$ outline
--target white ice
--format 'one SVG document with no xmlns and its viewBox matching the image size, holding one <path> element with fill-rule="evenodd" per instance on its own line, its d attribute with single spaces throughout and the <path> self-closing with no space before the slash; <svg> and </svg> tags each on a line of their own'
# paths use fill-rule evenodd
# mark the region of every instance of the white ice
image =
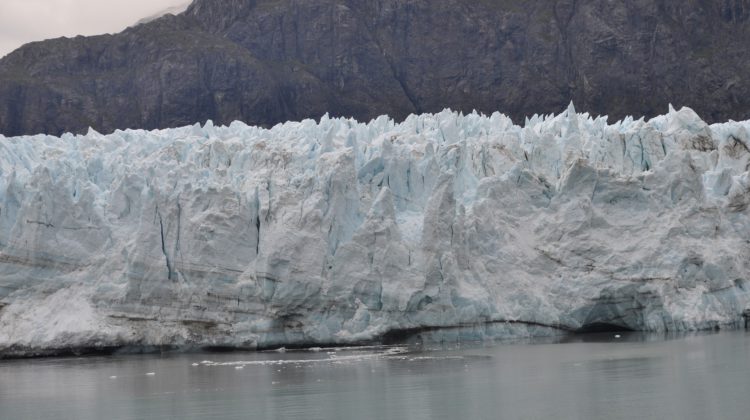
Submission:
<svg viewBox="0 0 750 420">
<path fill-rule="evenodd" d="M 200 125 L 156 131 L 131 130 L 100 134 L 0 138 L 0 351 L 7 354 L 76 347 L 164 344 L 275 348 L 291 345 L 345 344 L 375 339 L 394 329 L 471 325 L 478 335 L 546 334 L 602 324 L 649 331 L 705 329 L 733 324 L 750 301 L 750 192 L 750 121 L 707 125 L 690 109 L 673 110 L 649 121 L 628 119 L 614 123 L 577 113 L 572 107 L 558 116 L 533 116 L 521 127 L 499 113 L 488 116 L 450 112 L 412 116 L 400 124 L 383 116 L 368 123 L 326 117 L 263 129 L 236 122 L 227 127 Z"/>
</svg>

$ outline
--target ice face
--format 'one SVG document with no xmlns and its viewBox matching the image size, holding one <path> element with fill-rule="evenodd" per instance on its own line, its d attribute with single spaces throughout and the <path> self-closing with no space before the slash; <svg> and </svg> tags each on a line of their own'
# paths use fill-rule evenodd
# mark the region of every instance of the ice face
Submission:
<svg viewBox="0 0 750 420">
<path fill-rule="evenodd" d="M 74 347 L 134 345 L 223 345 L 253 348 L 300 344 L 349 343 L 375 339 L 393 330 L 470 324 L 489 334 L 541 334 L 603 325 L 654 331 L 711 328 L 736 322 L 750 300 L 750 178 L 750 121 L 708 126 L 687 107 L 649 121 L 628 119 L 612 124 L 575 112 L 573 106 L 558 116 L 532 116 L 522 128 L 503 115 L 462 115 L 451 111 L 410 117 L 400 125 L 383 116 L 366 124 L 346 119 L 292 122 L 268 130 L 237 123 L 221 128 L 210 124 L 155 131 L 130 130 L 104 134 L 0 138 L 0 346 L 5 353 Z"/>
</svg>

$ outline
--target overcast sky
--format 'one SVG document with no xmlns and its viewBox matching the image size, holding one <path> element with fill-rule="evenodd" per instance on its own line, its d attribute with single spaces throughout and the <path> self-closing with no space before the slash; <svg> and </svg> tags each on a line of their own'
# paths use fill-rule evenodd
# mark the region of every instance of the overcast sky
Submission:
<svg viewBox="0 0 750 420">
<path fill-rule="evenodd" d="M 41 40 L 63 36 L 90 35 L 118 32 L 135 23 L 142 18 L 147 17 L 173 6 L 189 3 L 189 0 L 0 0 L 0 57 L 28 42 Z"/>
</svg>

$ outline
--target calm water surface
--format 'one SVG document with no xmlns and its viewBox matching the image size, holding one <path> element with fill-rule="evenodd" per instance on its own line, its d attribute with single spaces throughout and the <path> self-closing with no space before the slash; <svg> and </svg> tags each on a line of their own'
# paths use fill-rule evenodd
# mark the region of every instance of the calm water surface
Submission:
<svg viewBox="0 0 750 420">
<path fill-rule="evenodd" d="M 436 348 L 390 347 L 293 352 L 186 354 L 0 361 L 0 419 L 246 419 L 535 419 L 750 419 L 750 334 L 740 331 L 667 338 L 633 334 L 615 338 L 613 334 L 579 337 L 557 343 L 493 344 L 444 344 Z"/>
</svg>

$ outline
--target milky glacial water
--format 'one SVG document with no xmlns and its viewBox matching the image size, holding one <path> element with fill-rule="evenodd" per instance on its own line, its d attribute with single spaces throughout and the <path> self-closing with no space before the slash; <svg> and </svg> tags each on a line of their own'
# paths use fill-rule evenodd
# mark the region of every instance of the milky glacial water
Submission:
<svg viewBox="0 0 750 420">
<path fill-rule="evenodd" d="M 461 419 L 734 419 L 750 417 L 750 333 L 738 331 L 670 337 L 635 334 L 600 334 L 558 339 L 553 342 L 497 343 L 428 343 L 421 346 L 398 346 L 308 351 L 141 355 L 0 361 L 0 419 Z"/>
</svg>

